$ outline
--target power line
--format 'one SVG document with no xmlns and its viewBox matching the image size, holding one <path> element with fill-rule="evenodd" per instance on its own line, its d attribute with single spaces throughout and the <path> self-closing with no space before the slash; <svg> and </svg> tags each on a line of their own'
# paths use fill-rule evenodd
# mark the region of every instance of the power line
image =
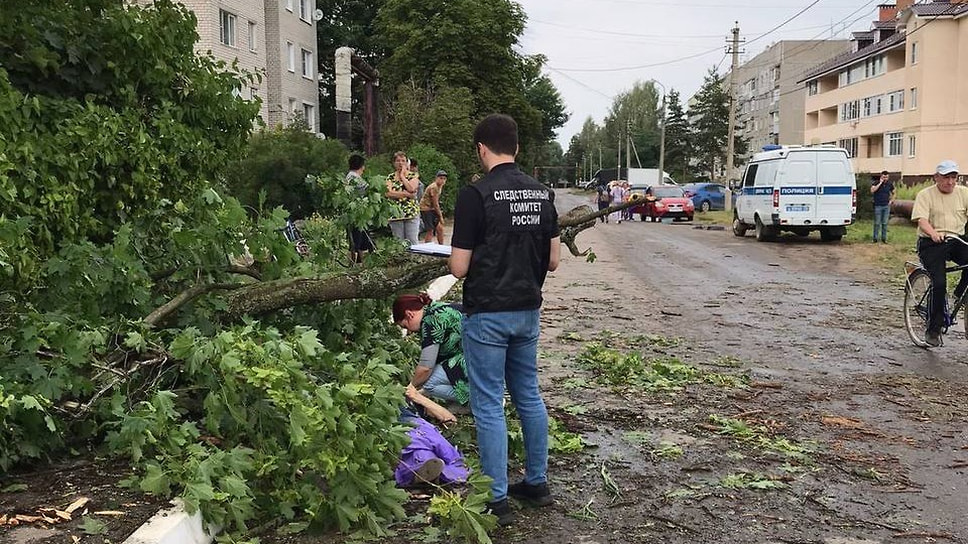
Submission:
<svg viewBox="0 0 968 544">
<path fill-rule="evenodd" d="M 595 88 L 557 69 L 547 66 L 543 67 L 554 72 L 567 79 L 593 92 L 610 100 L 614 100 L 614 97 L 606 94 Z"/>
<path fill-rule="evenodd" d="M 718 46 L 716 47 L 696 54 L 661 62 L 637 66 L 613 68 L 599 68 L 577 69 L 555 68 L 554 70 L 558 72 L 612 72 L 631 71 L 672 64 L 705 56 L 713 52 L 719 51 L 723 48 Z"/>
<path fill-rule="evenodd" d="M 754 38 L 747 41 L 747 45 L 763 38 L 773 33 L 794 20 L 814 6 L 820 2 L 820 0 L 815 0 L 792 16 L 768 31 Z"/>
</svg>

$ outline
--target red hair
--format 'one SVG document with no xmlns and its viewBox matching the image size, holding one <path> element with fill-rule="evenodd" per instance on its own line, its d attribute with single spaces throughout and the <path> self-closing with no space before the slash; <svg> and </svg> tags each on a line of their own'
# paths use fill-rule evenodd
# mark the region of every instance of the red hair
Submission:
<svg viewBox="0 0 968 544">
<path fill-rule="evenodd" d="M 421 309 L 432 302 L 431 297 L 425 293 L 407 294 L 398 296 L 393 304 L 392 311 L 392 315 L 394 323 L 398 323 L 406 317 L 405 312 L 410 311 L 415 311 Z"/>
</svg>

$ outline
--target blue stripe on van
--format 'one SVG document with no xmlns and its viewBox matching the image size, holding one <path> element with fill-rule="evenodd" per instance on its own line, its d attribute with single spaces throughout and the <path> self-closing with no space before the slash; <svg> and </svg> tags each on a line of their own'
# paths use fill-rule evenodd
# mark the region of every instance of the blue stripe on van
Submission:
<svg viewBox="0 0 968 544">
<path fill-rule="evenodd" d="M 851 195 L 854 187 L 846 186 L 822 186 L 821 189 L 821 194 L 826 195 Z"/>
</svg>

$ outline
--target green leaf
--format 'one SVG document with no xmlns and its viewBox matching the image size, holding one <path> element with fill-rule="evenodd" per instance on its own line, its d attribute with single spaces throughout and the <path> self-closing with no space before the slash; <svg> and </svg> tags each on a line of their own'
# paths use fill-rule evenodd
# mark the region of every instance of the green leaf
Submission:
<svg viewBox="0 0 968 544">
<path fill-rule="evenodd" d="M 107 527 L 105 523 L 92 517 L 84 516 L 80 528 L 85 535 L 98 535 L 107 534 Z"/>
<path fill-rule="evenodd" d="M 166 495 L 170 493 L 171 485 L 167 476 L 161 467 L 158 463 L 151 462 L 146 467 L 146 475 L 141 481 L 140 486 L 141 490 L 148 493 L 158 495 Z"/>
<path fill-rule="evenodd" d="M 0 489 L 0 493 L 12 493 L 22 491 L 29 489 L 28 485 L 23 483 L 16 483 L 7 486 L 2 489 Z"/>
</svg>

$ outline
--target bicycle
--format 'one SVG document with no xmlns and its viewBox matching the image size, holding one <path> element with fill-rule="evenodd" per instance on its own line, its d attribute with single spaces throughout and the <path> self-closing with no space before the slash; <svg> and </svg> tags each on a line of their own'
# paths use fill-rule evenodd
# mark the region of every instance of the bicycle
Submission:
<svg viewBox="0 0 968 544">
<path fill-rule="evenodd" d="M 909 336 L 914 344 L 919 347 L 931 347 L 925 339 L 929 316 L 928 308 L 931 295 L 932 282 L 929 274 L 922 264 L 908 261 L 904 264 L 907 275 L 905 287 L 904 308 L 904 321 Z M 944 324 L 942 328 L 941 335 L 947 334 L 949 328 L 957 324 L 958 313 L 963 309 L 965 310 L 964 323 L 966 336 L 968 336 L 968 290 L 955 298 L 951 306 L 946 295 L 944 313 Z M 946 275 L 961 271 L 968 270 L 968 264 L 945 267 Z M 951 243 L 955 241 L 967 245 L 967 242 L 957 237 L 945 237 L 945 243 Z"/>
</svg>

